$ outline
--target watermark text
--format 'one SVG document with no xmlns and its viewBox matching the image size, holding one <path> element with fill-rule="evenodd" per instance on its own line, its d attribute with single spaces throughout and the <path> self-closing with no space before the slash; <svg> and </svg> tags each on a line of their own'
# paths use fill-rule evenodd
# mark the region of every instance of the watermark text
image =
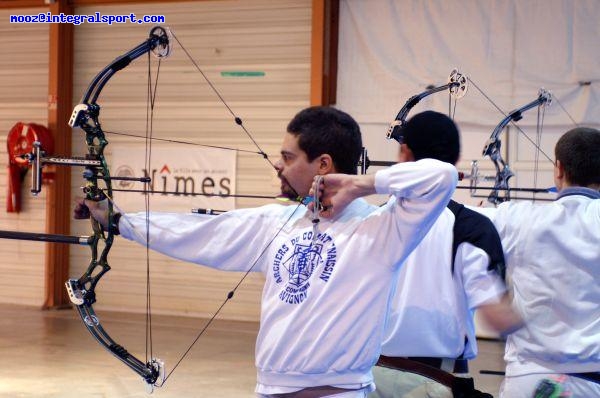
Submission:
<svg viewBox="0 0 600 398">
<path fill-rule="evenodd" d="M 52 14 L 49 12 L 42 13 L 29 15 L 10 15 L 10 23 L 65 23 L 77 25 L 84 23 L 95 23 L 112 25 L 113 24 L 123 24 L 127 23 L 144 24 L 152 23 L 153 24 L 160 24 L 165 23 L 165 15 L 144 15 L 138 18 L 135 13 L 116 15 L 105 15 L 98 12 L 87 15 L 70 15 L 62 13 L 58 14 Z"/>
</svg>

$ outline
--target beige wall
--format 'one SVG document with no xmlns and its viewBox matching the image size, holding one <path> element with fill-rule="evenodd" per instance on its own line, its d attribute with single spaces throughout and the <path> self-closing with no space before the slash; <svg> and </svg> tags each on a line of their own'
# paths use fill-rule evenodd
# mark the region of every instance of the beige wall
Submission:
<svg viewBox="0 0 600 398">
<path fill-rule="evenodd" d="M 36 14 L 46 9 L 27 8 L 29 9 L 0 9 L 0 34 L 3 38 L 3 55 L 0 60 L 0 230 L 12 230 L 36 232 L 45 232 L 45 193 L 35 198 L 29 195 L 30 183 L 30 172 L 28 172 L 22 187 L 22 208 L 20 213 L 6 213 L 8 157 L 6 143 L 9 130 L 18 122 L 32 122 L 47 125 L 48 62 L 48 24 L 9 24 L 9 15 Z M 44 243 L 0 239 L 0 303 L 22 304 L 38 306 L 43 305 L 44 273 Z"/>
</svg>

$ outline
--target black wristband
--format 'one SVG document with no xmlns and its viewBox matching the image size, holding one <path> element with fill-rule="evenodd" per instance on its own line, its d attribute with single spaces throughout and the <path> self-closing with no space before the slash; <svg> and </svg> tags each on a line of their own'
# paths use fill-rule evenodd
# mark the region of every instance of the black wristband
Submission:
<svg viewBox="0 0 600 398">
<path fill-rule="evenodd" d="M 119 222 L 122 215 L 121 213 L 115 213 L 113 216 L 113 221 L 109 226 L 109 232 L 110 232 L 114 235 L 120 235 L 119 226 Z"/>
</svg>

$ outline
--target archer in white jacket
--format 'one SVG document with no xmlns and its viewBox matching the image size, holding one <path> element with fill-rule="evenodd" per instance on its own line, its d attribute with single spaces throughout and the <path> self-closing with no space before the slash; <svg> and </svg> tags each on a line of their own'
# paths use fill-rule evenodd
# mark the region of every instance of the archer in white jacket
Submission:
<svg viewBox="0 0 600 398">
<path fill-rule="evenodd" d="M 520 320 L 508 303 L 504 281 L 504 258 L 500 237 L 489 219 L 451 200 L 425 237 L 405 261 L 395 285 L 389 309 L 381 357 L 373 371 L 377 388 L 368 398 L 433 397 L 437 398 L 458 396 L 471 397 L 492 396 L 476 392 L 473 379 L 468 377 L 467 361 L 477 356 L 477 344 L 473 315 L 476 309 L 498 331 L 504 333 L 520 326 Z M 415 115 L 395 131 L 395 137 L 401 145 L 398 155 L 399 162 L 409 162 L 426 158 L 434 158 L 454 165 L 460 157 L 460 134 L 457 126 L 448 116 L 434 111 L 426 111 Z M 429 374 L 422 371 L 431 368 Z"/>
<path fill-rule="evenodd" d="M 223 270 L 263 272 L 266 279 L 261 302 L 261 324 L 256 346 L 256 364 L 258 371 L 257 393 L 262 397 L 281 396 L 322 397 L 332 395 L 343 397 L 362 397 L 373 388 L 371 368 L 378 358 L 389 291 L 401 262 L 423 237 L 448 202 L 458 179 L 454 166 L 434 160 L 424 160 L 410 164 L 398 165 L 369 176 L 356 177 L 365 185 L 366 191 L 395 195 L 396 201 L 381 208 L 371 206 L 361 199 L 353 200 L 344 211 L 340 202 L 331 217 L 334 203 L 325 200 L 321 216 L 331 216 L 314 223 L 315 215 L 303 206 L 268 205 L 258 208 L 232 211 L 219 216 L 153 213 L 149 217 L 149 246 L 153 249 L 179 259 Z M 281 183 L 281 192 L 293 198 L 307 196 L 314 176 L 325 176 L 325 181 L 331 173 L 355 173 L 362 144 L 358 125 L 350 116 L 332 108 L 314 107 L 303 110 L 292 119 L 283 140 L 280 160 L 275 164 Z M 117 226 L 124 237 L 146 244 L 146 214 L 123 214 Z M 83 201 L 75 208 L 76 218 L 84 218 L 86 206 L 105 228 L 114 228 L 114 218 L 110 227 L 106 211 L 97 203 Z"/>
<path fill-rule="evenodd" d="M 500 395 L 507 398 L 531 398 L 536 389 L 553 388 L 566 390 L 573 397 L 600 397 L 600 155 L 600 131 L 588 128 L 576 128 L 563 135 L 556 145 L 555 183 L 559 191 L 558 199 L 550 204 L 504 202 L 496 209 L 483 210 L 493 221 L 501 237 L 507 264 L 507 277 L 510 282 L 514 305 L 525 321 L 524 327 L 508 336 L 505 353 L 506 375 Z"/>
<path fill-rule="evenodd" d="M 150 244 L 151 249 L 182 260 L 230 271 L 245 271 L 258 259 L 253 271 L 260 271 L 267 277 L 262 296 L 260 328 L 256 346 L 256 364 L 258 371 L 258 393 L 271 393 L 271 387 L 300 388 L 329 385 L 339 387 L 369 386 L 372 382 L 371 369 L 379 355 L 385 317 L 391 282 L 397 278 L 398 266 L 423 237 L 449 200 L 457 180 L 456 168 L 446 163 L 429 159 L 397 165 L 375 174 L 376 192 L 395 195 L 396 201 L 377 209 L 361 199 L 354 200 L 346 209 L 332 218 L 319 220 L 315 239 L 311 214 L 304 206 L 269 205 L 258 208 L 233 211 L 216 217 L 190 214 L 150 214 Z M 119 228 L 123 237 L 145 244 L 146 213 L 122 215 Z"/>
</svg>

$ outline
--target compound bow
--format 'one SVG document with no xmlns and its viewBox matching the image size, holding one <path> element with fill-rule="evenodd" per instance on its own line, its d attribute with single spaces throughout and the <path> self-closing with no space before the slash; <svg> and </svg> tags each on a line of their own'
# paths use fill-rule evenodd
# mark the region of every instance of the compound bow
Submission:
<svg viewBox="0 0 600 398">
<path fill-rule="evenodd" d="M 401 128 L 405 125 L 408 114 L 413 107 L 426 97 L 435 93 L 448 90 L 449 94 L 449 100 L 456 100 L 463 98 L 468 89 L 468 79 L 456 69 L 453 69 L 449 76 L 447 84 L 430 88 L 420 93 L 409 98 L 400 110 L 393 121 L 388 128 L 386 136 L 387 139 L 401 140 Z M 360 163 L 361 173 L 365 174 L 369 166 L 390 166 L 397 163 L 389 161 L 372 161 L 368 158 L 366 149 L 364 147 Z M 451 114 L 451 105 L 448 113 Z"/>
<path fill-rule="evenodd" d="M 141 56 L 151 52 L 159 58 L 167 57 L 170 52 L 169 31 L 162 27 L 154 27 L 151 31 L 148 39 L 130 51 L 116 59 L 96 75 L 83 96 L 80 104 L 76 106 L 68 124 L 74 128 L 78 127 L 84 130 L 88 153 L 85 159 L 50 159 L 42 157 L 38 146 L 33 157 L 33 169 L 34 181 L 40 181 L 35 176 L 41 174 L 42 164 L 54 163 L 85 166 L 84 177 L 86 181 L 84 191 L 87 199 L 97 201 L 112 197 L 112 180 L 121 179 L 110 175 L 108 165 L 103 152 L 108 143 L 99 121 L 100 107 L 97 100 L 102 90 L 113 75 Z M 93 308 L 96 298 L 95 289 L 102 276 L 110 270 L 108 255 L 114 241 L 116 218 L 112 201 L 108 201 L 108 220 L 110 227 L 105 231 L 98 221 L 91 217 L 93 234 L 90 238 L 91 258 L 89 266 L 79 279 L 69 279 L 65 284 L 70 299 L 75 306 L 87 330 L 103 347 L 144 379 L 150 391 L 164 372 L 162 360 L 152 358 L 145 362 L 132 355 L 121 345 L 115 342 L 102 326 Z M 41 182 L 35 185 L 33 190 L 39 192 Z M 147 183 L 148 179 L 130 178 Z M 99 251 L 99 245 L 102 241 L 103 248 Z M 104 187 L 99 186 L 99 181 L 103 182 Z"/>
<path fill-rule="evenodd" d="M 92 307 L 96 299 L 94 291 L 99 280 L 110 268 L 107 261 L 107 256 L 113 241 L 119 216 L 115 215 L 112 194 L 111 180 L 124 179 L 148 183 L 150 178 L 111 177 L 103 153 L 107 142 L 98 119 L 100 108 L 96 102 L 100 92 L 110 78 L 118 71 L 143 54 L 151 52 L 160 59 L 169 55 L 171 47 L 171 38 L 176 41 L 233 117 L 236 124 L 240 126 L 257 148 L 259 154 L 275 169 L 273 164 L 244 125 L 242 119 L 236 115 L 172 31 L 157 26 L 151 30 L 149 39 L 124 55 L 114 61 L 97 75 L 83 97 L 82 103 L 76 106 L 69 123 L 73 127 L 81 127 L 85 132 L 89 152 L 87 158 L 78 165 L 85 165 L 86 169 L 84 176 L 87 181 L 84 191 L 87 198 L 96 201 L 108 199 L 108 230 L 104 231 L 101 225 L 92 218 L 94 235 L 88 238 L 92 251 L 92 259 L 88 268 L 81 278 L 67 280 L 66 285 L 70 299 L 75 305 L 86 327 L 98 342 L 143 378 L 150 393 L 154 386 L 162 386 L 216 317 L 254 267 L 285 225 L 287 221 L 281 227 L 231 291 L 215 313 L 202 329 L 169 373 L 165 375 L 163 361 L 153 358 L 145 362 L 138 359 L 111 338 L 102 327 Z M 218 195 L 223 196 L 274 198 L 267 196 L 244 195 Z M 195 209 L 196 213 L 215 214 L 220 212 Z M 100 241 L 104 241 L 104 248 L 98 257 L 98 247 Z M 151 110 L 153 105 L 154 94 L 149 86 L 150 96 Z M 34 167 L 41 167 L 41 163 L 35 163 L 39 156 L 34 158 Z M 104 181 L 105 188 L 98 187 L 98 181 Z M 152 190 L 144 189 L 144 194 L 150 194 Z M 144 137 L 150 142 L 156 138 Z M 236 150 L 232 148 L 218 147 L 223 149 Z M 47 159 L 42 163 L 50 163 Z M 178 141 L 187 144 L 194 143 Z M 149 312 L 149 302 L 146 308 Z M 193 144 L 201 146 L 211 145 Z"/>
<path fill-rule="evenodd" d="M 496 172 L 494 179 L 494 184 L 487 198 L 489 202 L 495 205 L 511 199 L 511 190 L 518 191 L 534 192 L 535 193 L 549 192 L 549 189 L 527 188 L 509 188 L 509 181 L 514 175 L 507 162 L 502 158 L 501 147 L 501 140 L 500 135 L 507 125 L 521 120 L 524 112 L 537 107 L 538 109 L 550 106 L 552 102 L 552 96 L 550 92 L 542 88 L 538 91 L 538 97 L 534 100 L 506 115 L 494 129 L 483 149 L 482 155 L 490 158 L 494 165 Z M 479 180 L 487 180 L 491 177 L 482 177 L 479 173 L 477 161 L 473 161 L 471 170 L 469 189 L 472 196 L 476 196 L 475 192 L 478 188 L 477 184 Z M 534 143 L 521 129 L 517 127 L 520 132 L 540 151 L 539 144 Z M 544 155 L 552 162 L 552 160 L 545 153 Z M 500 192 L 504 192 L 502 196 Z"/>
</svg>

